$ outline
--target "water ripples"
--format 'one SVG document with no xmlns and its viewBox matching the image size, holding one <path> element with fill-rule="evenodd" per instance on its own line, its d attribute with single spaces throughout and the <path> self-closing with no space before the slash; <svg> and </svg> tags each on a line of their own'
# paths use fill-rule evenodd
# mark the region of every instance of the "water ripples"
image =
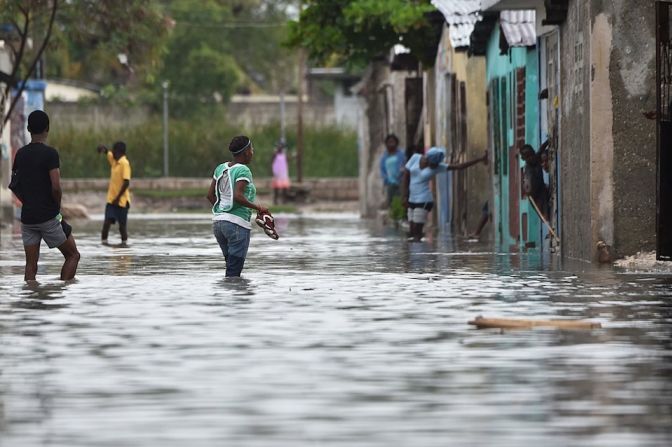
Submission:
<svg viewBox="0 0 672 447">
<path fill-rule="evenodd" d="M 66 285 L 54 279 L 60 267 L 60 255 L 43 250 L 39 285 L 23 285 L 20 238 L 3 236 L 0 254 L 0 444 L 10 446 L 54 445 L 87 446 L 333 445 L 338 446 L 518 446 L 542 443 L 546 446 L 666 446 L 672 444 L 672 279 L 663 276 L 629 275 L 579 264 L 565 264 L 533 254 L 502 254 L 485 245 L 445 239 L 410 245 L 393 230 L 378 228 L 349 216 L 280 217 L 280 242 L 255 232 L 243 280 L 225 280 L 223 262 L 207 220 L 200 215 L 131 220 L 131 247 L 100 247 L 97 222 L 76 224 L 75 231 L 83 258 L 77 282 Z M 591 331 L 506 331 L 473 329 L 465 323 L 477 315 L 528 318 L 588 318 L 602 322 L 604 329 Z"/>
</svg>

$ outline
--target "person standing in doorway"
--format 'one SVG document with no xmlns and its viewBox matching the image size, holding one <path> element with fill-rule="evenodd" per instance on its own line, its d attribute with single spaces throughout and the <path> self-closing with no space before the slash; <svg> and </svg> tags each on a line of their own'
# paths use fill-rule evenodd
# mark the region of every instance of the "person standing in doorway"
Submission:
<svg viewBox="0 0 672 447">
<path fill-rule="evenodd" d="M 290 181 L 287 155 L 285 151 L 286 147 L 285 143 L 281 139 L 276 146 L 271 164 L 273 177 L 272 179 L 273 199 L 273 204 L 279 204 L 279 195 L 283 203 L 287 200 L 287 193 L 290 187 Z"/>
<path fill-rule="evenodd" d="M 424 154 L 414 154 L 405 165 L 402 194 L 404 206 L 408 208 L 408 220 L 410 224 L 409 237 L 416 242 L 421 240 L 424 235 L 423 231 L 429 212 L 433 209 L 434 201 L 429 181 L 438 173 L 453 170 L 463 170 L 480 162 L 487 163 L 487 151 L 483 157 L 459 164 L 450 165 L 443 163 L 445 152 L 442 148 L 432 147 Z M 408 189 L 404 186 L 408 184 Z"/>
<path fill-rule="evenodd" d="M 239 277 L 243 269 L 250 243 L 252 210 L 256 210 L 261 215 L 271 214 L 268 209 L 255 203 L 256 195 L 256 188 L 253 182 L 252 173 L 248 166 L 253 159 L 254 151 L 251 140 L 246 136 L 236 136 L 230 141 L 229 149 L 235 161 L 220 164 L 215 169 L 207 197 L 212 206 L 213 220 L 213 231 L 216 239 L 219 244 L 226 262 L 226 277 Z"/>
<path fill-rule="evenodd" d="M 404 150 L 399 147 L 399 140 L 397 136 L 393 134 L 389 134 L 385 140 L 386 150 L 381 157 L 380 162 L 380 171 L 383 181 L 386 193 L 386 207 L 390 209 L 393 199 L 400 196 L 400 185 L 403 173 L 404 162 L 406 162 Z"/>
<path fill-rule="evenodd" d="M 63 219 L 60 212 L 62 193 L 60 182 L 60 159 L 58 151 L 46 144 L 49 131 L 49 116 L 43 111 L 38 110 L 31 113 L 28 118 L 28 130 L 31 135 L 31 142 L 17 151 L 12 168 L 12 179 L 10 187 L 22 204 L 21 217 L 23 242 L 26 259 L 24 281 L 34 281 L 37 273 L 41 240 L 45 241 L 50 249 L 58 247 L 65 259 L 60 276 L 61 281 L 74 279 L 80 258 L 71 227 Z"/>
<path fill-rule="evenodd" d="M 99 145 L 97 149 L 99 153 L 105 153 L 110 167 L 110 179 L 108 188 L 104 222 L 101 233 L 101 240 L 104 245 L 108 245 L 108 236 L 111 225 L 118 222 L 122 245 L 126 244 L 128 240 L 127 222 L 130 205 L 130 192 L 131 168 L 130 162 L 126 156 L 126 144 L 120 140 L 114 143 L 111 151 L 107 149 L 104 145 Z"/>
<path fill-rule="evenodd" d="M 528 144 L 524 144 L 519 151 L 521 157 L 525 162 L 525 166 L 523 170 L 522 187 L 523 191 L 529 198 L 533 199 L 542 214 L 544 219 L 549 219 L 549 197 L 548 188 L 544 181 L 543 174 L 543 167 L 541 155 L 535 152 L 534 148 Z"/>
</svg>

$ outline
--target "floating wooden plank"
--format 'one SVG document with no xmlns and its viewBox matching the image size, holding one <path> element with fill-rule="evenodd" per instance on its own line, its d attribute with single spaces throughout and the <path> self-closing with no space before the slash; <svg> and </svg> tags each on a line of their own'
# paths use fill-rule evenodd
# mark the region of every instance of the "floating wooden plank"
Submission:
<svg viewBox="0 0 672 447">
<path fill-rule="evenodd" d="M 548 327 L 562 329 L 596 329 L 601 328 L 601 324 L 594 322 L 582 320 L 535 320 L 519 319 L 497 318 L 487 318 L 479 316 L 467 323 L 481 328 L 517 329 L 528 329 L 538 327 Z"/>
</svg>

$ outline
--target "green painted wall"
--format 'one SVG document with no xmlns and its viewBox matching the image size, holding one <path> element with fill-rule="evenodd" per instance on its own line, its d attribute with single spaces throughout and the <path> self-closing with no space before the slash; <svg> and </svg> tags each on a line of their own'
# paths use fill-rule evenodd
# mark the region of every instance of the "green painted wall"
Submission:
<svg viewBox="0 0 672 447">
<path fill-rule="evenodd" d="M 520 173 L 524 163 L 519 160 L 511 166 L 511 157 L 515 156 L 518 150 L 514 145 L 515 106 L 517 96 L 516 71 L 521 68 L 525 68 L 525 141 L 537 149 L 539 147 L 538 62 L 536 48 L 510 48 L 506 54 L 500 54 L 500 29 L 497 25 L 489 38 L 486 56 L 486 76 L 490 100 L 492 147 L 493 162 L 492 164 L 494 200 L 492 207 L 495 229 L 496 242 L 504 248 L 517 247 L 522 248 L 532 242 L 537 249 L 542 246 L 541 223 L 528 200 L 521 198 L 520 181 Z M 511 212 L 516 212 L 511 205 L 519 200 L 517 228 L 511 228 Z M 523 239 L 523 225 L 525 214 L 527 221 L 527 238 Z M 511 182 L 516 180 L 512 175 L 518 175 L 518 187 L 511 189 Z M 517 173 L 509 172 L 517 167 Z M 520 240 L 513 236 L 520 235 Z"/>
<path fill-rule="evenodd" d="M 539 67 L 537 47 L 527 48 L 526 55 L 526 66 L 525 115 L 525 138 L 526 142 L 538 150 L 540 145 L 539 136 Z M 527 241 L 535 244 L 536 249 L 542 247 L 542 224 L 541 220 L 528 199 L 521 200 L 521 214 L 525 212 L 528 214 L 528 234 Z M 521 168 L 526 163 L 521 161 Z"/>
</svg>

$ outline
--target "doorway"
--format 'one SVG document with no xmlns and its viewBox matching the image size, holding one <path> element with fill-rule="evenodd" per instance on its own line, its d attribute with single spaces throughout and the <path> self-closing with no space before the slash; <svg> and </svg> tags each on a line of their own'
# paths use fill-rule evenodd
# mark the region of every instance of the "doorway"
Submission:
<svg viewBox="0 0 672 447">
<path fill-rule="evenodd" d="M 656 227 L 657 238 L 656 257 L 660 260 L 672 260 L 672 109 L 672 10 L 672 2 L 664 1 L 657 1 L 656 6 L 656 51 L 657 127 L 657 203 L 656 210 L 657 214 Z"/>
</svg>

